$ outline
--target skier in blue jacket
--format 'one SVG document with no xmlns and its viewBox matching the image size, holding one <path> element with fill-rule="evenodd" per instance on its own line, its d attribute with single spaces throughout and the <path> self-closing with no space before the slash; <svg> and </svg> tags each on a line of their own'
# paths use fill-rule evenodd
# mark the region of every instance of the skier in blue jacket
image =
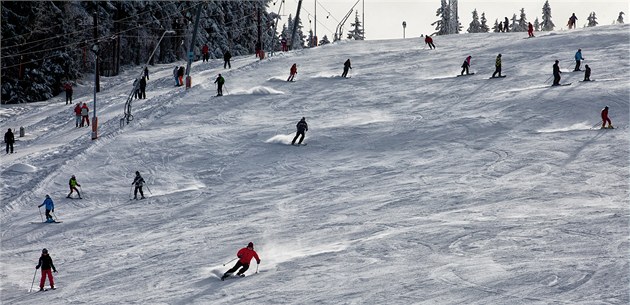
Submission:
<svg viewBox="0 0 630 305">
<path fill-rule="evenodd" d="M 54 220 L 50 213 L 53 212 L 54 214 L 54 204 L 50 196 L 47 193 L 46 198 L 42 204 L 37 207 L 39 208 L 45 205 L 46 211 L 46 222 L 54 222 Z"/>
<path fill-rule="evenodd" d="M 574 71 L 581 71 L 580 67 L 581 63 L 581 60 L 585 60 L 584 59 L 582 56 L 581 49 L 578 49 L 578 50 L 575 55 L 576 65 Z"/>
</svg>

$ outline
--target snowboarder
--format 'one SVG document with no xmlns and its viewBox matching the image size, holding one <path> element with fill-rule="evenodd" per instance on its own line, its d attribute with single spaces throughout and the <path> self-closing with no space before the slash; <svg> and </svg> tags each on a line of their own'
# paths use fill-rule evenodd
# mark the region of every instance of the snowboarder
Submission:
<svg viewBox="0 0 630 305">
<path fill-rule="evenodd" d="M 503 29 L 504 29 L 504 32 L 509 32 L 509 22 L 508 17 L 505 17 Z"/>
<path fill-rule="evenodd" d="M 147 79 L 145 80 L 149 80 L 149 71 L 147 66 L 145 66 L 144 71 L 144 77 Z"/>
<path fill-rule="evenodd" d="M 554 80 L 552 86 L 556 86 L 560 85 L 561 76 L 559 75 L 563 72 L 560 71 L 559 64 L 559 60 L 556 60 L 554 65 L 553 66 L 553 74 Z"/>
<path fill-rule="evenodd" d="M 601 129 L 612 129 L 614 128 L 610 119 L 608 116 L 609 107 L 607 106 L 605 106 L 601 111 L 602 125 Z M 608 123 L 608 127 L 606 127 L 606 123 Z"/>
<path fill-rule="evenodd" d="M 89 109 L 86 103 L 83 103 L 82 107 L 81 108 L 81 117 L 82 115 L 81 127 L 83 127 L 87 122 L 87 127 L 91 126 L 90 125 L 89 118 Z"/>
<path fill-rule="evenodd" d="M 13 153 L 13 146 L 15 141 L 13 132 L 12 132 L 11 128 L 8 128 L 8 130 L 5 134 L 4 137 L 4 141 L 6 145 L 6 153 Z"/>
<path fill-rule="evenodd" d="M 139 85 L 138 98 L 141 99 L 146 99 L 146 78 L 144 77 L 143 76 L 140 80 Z"/>
<path fill-rule="evenodd" d="M 528 37 L 534 37 L 533 31 L 534 32 L 533 24 L 530 21 L 528 24 Z"/>
<path fill-rule="evenodd" d="M 202 47 L 202 62 L 208 62 L 209 60 L 209 56 L 208 51 L 209 53 L 209 48 L 207 44 L 204 44 Z"/>
<path fill-rule="evenodd" d="M 143 188 L 143 184 L 145 183 L 144 179 L 142 178 L 139 172 L 140 171 L 136 171 L 136 175 L 133 182 L 131 184 L 135 186 L 134 191 L 134 198 L 132 198 L 137 200 L 137 194 L 139 190 L 141 197 L 140 199 L 145 199 L 142 188 Z"/>
<path fill-rule="evenodd" d="M 590 67 L 587 65 L 589 64 L 585 65 L 585 69 L 584 80 L 582 81 L 591 81 L 590 79 L 591 71 Z"/>
<path fill-rule="evenodd" d="M 244 272 L 248 270 L 250 263 L 252 258 L 256 258 L 257 264 L 260 264 L 260 259 L 258 255 L 254 249 L 254 244 L 251 242 L 249 242 L 246 248 L 242 248 L 237 252 L 237 256 L 239 259 L 233 267 L 224 273 L 224 274 L 221 278 L 222 281 L 240 268 L 237 274 L 238 276 L 245 277 Z"/>
<path fill-rule="evenodd" d="M 426 35 L 425 38 L 425 44 L 429 46 L 430 49 L 435 49 L 435 44 L 434 46 L 432 38 L 428 35 Z"/>
<path fill-rule="evenodd" d="M 177 73 L 178 76 L 179 86 L 182 86 L 183 84 L 183 79 L 185 72 L 185 68 L 182 66 L 180 66 Z"/>
<path fill-rule="evenodd" d="M 463 75 L 465 71 L 467 76 L 468 74 L 469 76 L 469 68 L 470 64 L 471 56 L 468 56 L 463 63 L 461 67 L 462 67 L 462 71 L 461 71 L 460 75 Z"/>
<path fill-rule="evenodd" d="M 578 19 L 575 15 L 575 13 L 573 13 L 571 17 L 570 16 L 567 26 L 568 24 L 569 29 L 571 29 L 575 27 L 576 27 L 576 20 Z"/>
<path fill-rule="evenodd" d="M 580 67 L 581 63 L 581 60 L 585 60 L 584 59 L 582 56 L 581 49 L 578 49 L 578 50 L 575 55 L 576 67 L 575 65 L 574 71 L 581 71 Z"/>
<path fill-rule="evenodd" d="M 294 78 L 295 74 L 297 74 L 297 67 L 295 62 L 291 67 L 290 70 L 290 75 L 287 81 L 292 82 Z"/>
<path fill-rule="evenodd" d="M 46 222 L 54 222 L 54 220 L 50 213 L 54 213 L 54 205 L 53 201 L 49 195 L 48 194 L 44 197 L 46 197 L 44 201 L 41 205 L 38 206 L 38 208 L 42 208 L 40 207 L 45 206 L 46 211 L 45 212 L 46 218 Z"/>
<path fill-rule="evenodd" d="M 214 82 L 215 83 L 217 84 L 217 96 L 221 96 L 223 95 L 222 90 L 222 88 L 225 82 L 225 80 L 220 73 L 218 76 Z"/>
<path fill-rule="evenodd" d="M 341 76 L 345 78 L 346 78 L 348 73 L 349 69 L 352 69 L 350 59 L 347 59 L 344 64 L 344 70 Z"/>
<path fill-rule="evenodd" d="M 304 139 L 305 135 L 305 132 L 308 131 L 308 125 L 306 121 L 305 122 L 305 117 L 302 117 L 300 121 L 296 124 L 297 132 L 291 143 L 293 145 L 295 145 L 295 141 L 297 140 L 300 135 L 301 137 L 299 141 L 297 145 L 301 144 Z"/>
<path fill-rule="evenodd" d="M 57 271 L 54 265 L 51 257 L 50 257 L 46 248 L 44 248 L 40 257 L 37 266 L 34 268 L 38 269 L 41 267 L 40 291 L 44 291 L 44 285 L 47 276 L 51 289 L 53 290 L 55 289 L 54 284 L 54 280 L 52 275 L 52 271 L 56 273 Z"/>
<path fill-rule="evenodd" d="M 77 186 L 81 187 L 81 185 L 77 183 L 77 181 L 75 175 L 72 175 L 69 181 L 69 184 L 70 192 L 67 196 L 67 198 L 72 198 L 71 196 L 74 191 L 76 191 L 79 199 L 83 199 L 82 198 L 78 189 L 77 190 Z"/>
<path fill-rule="evenodd" d="M 64 84 L 64 88 L 66 95 L 66 105 L 71 104 L 72 104 L 72 100 L 73 90 L 72 85 L 69 81 Z"/>
<path fill-rule="evenodd" d="M 74 109 L 75 115 L 75 124 L 77 128 L 81 126 L 82 128 L 81 121 L 81 102 L 77 103 L 77 104 Z"/>
<path fill-rule="evenodd" d="M 228 49 L 224 54 L 224 69 L 229 68 L 231 69 L 231 65 L 230 60 L 232 56 Z"/>
<path fill-rule="evenodd" d="M 502 55 L 500 54 L 498 54 L 495 61 L 495 70 L 493 74 L 492 73 L 492 78 L 495 78 L 497 73 L 498 73 L 498 77 L 501 77 L 501 61 Z"/>
<path fill-rule="evenodd" d="M 179 67 L 177 66 L 176 65 L 173 71 L 173 77 L 175 78 L 176 84 L 175 86 L 181 86 L 181 84 L 179 82 L 178 73 Z"/>
</svg>

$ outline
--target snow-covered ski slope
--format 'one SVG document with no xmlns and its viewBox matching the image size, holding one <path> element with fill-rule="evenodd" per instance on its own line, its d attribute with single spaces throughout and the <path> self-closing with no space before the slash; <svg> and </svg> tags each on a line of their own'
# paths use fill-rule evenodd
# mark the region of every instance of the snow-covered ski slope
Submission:
<svg viewBox="0 0 630 305">
<path fill-rule="evenodd" d="M 514 304 L 629 304 L 629 175 L 630 25 L 621 25 L 538 34 L 534 39 L 523 39 L 527 33 L 456 35 L 435 38 L 436 50 L 425 49 L 420 38 L 382 41 L 347 41 L 314 49 L 285 53 L 259 62 L 252 56 L 235 58 L 231 70 L 224 70 L 222 60 L 192 64 L 193 88 L 174 87 L 171 64 L 152 67 L 146 100 L 133 102 L 134 121 L 120 129 L 124 101 L 139 67 L 119 77 L 103 78 L 97 104 L 101 138 L 92 142 L 88 128 L 75 128 L 72 110 L 60 97 L 45 102 L 2 107 L 2 128 L 26 127 L 27 135 L 16 143 L 14 155 L 2 155 L 0 292 L 2 304 Z M 255 261 L 244 278 L 221 282 L 218 277 L 234 264 L 223 265 L 251 240 L 262 259 L 257 275 Z M 55 292 L 28 293 L 41 249 L 48 248 L 57 268 Z M 37 207 L 49 193 L 62 224 L 29 224 L 40 219 Z M 147 181 L 146 200 L 129 200 L 134 171 L 139 170 Z M 584 73 L 573 71 L 573 56 L 579 47 L 592 70 L 591 83 L 580 82 Z M 289 146 L 297 122 L 303 115 L 309 124 L 305 147 Z M 68 178 L 74 173 L 82 186 L 84 200 L 66 199 Z M 549 88 L 553 60 L 560 59 L 563 81 L 573 85 Z M 615 130 L 598 130 L 599 112 L 607 104 Z M 90 76 L 75 92 L 75 101 L 92 101 Z M 226 76 L 226 96 L 215 97 L 214 79 L 219 72 Z M 503 54 L 503 79 L 490 79 L 497 53 Z M 462 61 L 472 54 L 471 77 L 457 77 Z M 352 60 L 351 79 L 339 78 L 344 60 Z M 299 65 L 295 83 L 285 82 L 292 63 Z"/>
</svg>

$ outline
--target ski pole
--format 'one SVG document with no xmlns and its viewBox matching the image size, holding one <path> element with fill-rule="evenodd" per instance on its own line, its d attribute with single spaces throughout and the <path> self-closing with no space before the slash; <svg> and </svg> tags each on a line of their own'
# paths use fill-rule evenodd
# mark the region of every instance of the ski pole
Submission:
<svg viewBox="0 0 630 305">
<path fill-rule="evenodd" d="M 130 188 L 130 194 L 129 197 L 131 201 L 132 196 L 131 198 L 133 190 L 133 183 Z"/>
<path fill-rule="evenodd" d="M 36 269 L 34 274 L 32 284 L 30 289 L 29 292 L 31 292 L 33 287 L 37 271 L 37 269 Z"/>
<path fill-rule="evenodd" d="M 552 80 L 550 79 L 554 76 L 553 75 L 549 77 L 544 83 L 546 83 L 550 80 Z"/>
<path fill-rule="evenodd" d="M 41 208 L 39 206 L 38 209 L 42 223 L 43 221 L 44 223 L 42 214 L 41 212 Z"/>
<path fill-rule="evenodd" d="M 224 85 L 223 89 L 227 92 L 225 93 L 229 95 L 229 93 L 225 85 Z"/>
<path fill-rule="evenodd" d="M 256 272 L 255 271 L 256 275 L 258 273 L 259 265 L 258 263 L 257 265 Z"/>
<path fill-rule="evenodd" d="M 152 196 L 152 191 L 151 193 L 149 186 L 148 188 L 148 184 L 147 187 L 146 185 L 147 189 Z"/>
<path fill-rule="evenodd" d="M 601 124 L 602 122 L 603 121 L 599 121 L 599 122 L 592 126 L 591 129 L 592 129 Z"/>
<path fill-rule="evenodd" d="M 83 193 L 85 197 L 85 194 L 84 191 L 83 191 L 81 186 L 78 187 L 81 189 L 81 193 Z M 80 197 L 81 197 L 81 196 L 80 195 Z"/>
<path fill-rule="evenodd" d="M 239 258 L 237 257 L 223 264 L 223 266 L 224 266 L 237 259 Z"/>
<path fill-rule="evenodd" d="M 54 212 L 51 212 L 51 213 L 54 217 L 55 221 L 58 221 L 58 217 L 56 216 Z"/>
</svg>

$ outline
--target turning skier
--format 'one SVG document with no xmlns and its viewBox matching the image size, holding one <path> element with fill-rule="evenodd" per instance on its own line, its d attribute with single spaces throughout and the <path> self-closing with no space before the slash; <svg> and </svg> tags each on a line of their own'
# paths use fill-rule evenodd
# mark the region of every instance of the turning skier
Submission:
<svg viewBox="0 0 630 305">
<path fill-rule="evenodd" d="M 293 82 L 295 74 L 297 74 L 297 67 L 295 62 L 291 67 L 290 70 L 290 75 L 288 79 L 286 80 L 289 82 Z"/>
<path fill-rule="evenodd" d="M 305 122 L 305 117 L 302 117 L 300 121 L 296 124 L 297 132 L 291 143 L 293 145 L 295 145 L 295 141 L 297 140 L 300 135 L 301 137 L 299 141 L 297 145 L 301 144 L 304 139 L 305 135 L 305 132 L 308 131 L 308 125 L 306 121 Z"/>
<path fill-rule="evenodd" d="M 215 83 L 217 84 L 217 96 L 221 96 L 223 95 L 222 90 L 223 86 L 225 82 L 225 80 L 220 73 L 218 76 L 214 82 Z"/>
<path fill-rule="evenodd" d="M 51 257 L 50 257 L 46 248 L 44 248 L 38 262 L 38 265 L 34 268 L 38 269 L 41 267 L 40 291 L 44 291 L 44 286 L 46 278 L 47 277 L 52 290 L 55 290 L 54 283 L 52 272 L 55 272 L 56 274 L 57 271 L 54 265 Z"/>
<path fill-rule="evenodd" d="M 48 194 L 44 197 L 46 197 L 44 201 L 41 205 L 38 206 L 38 208 L 42 208 L 40 207 L 45 206 L 46 223 L 47 222 L 54 222 L 53 216 L 51 216 L 50 212 L 54 213 L 54 205 L 53 201 L 49 195 Z"/>
<path fill-rule="evenodd" d="M 254 249 L 254 244 L 251 242 L 249 242 L 246 248 L 242 248 L 237 252 L 237 256 L 239 259 L 233 267 L 224 273 L 224 274 L 221 278 L 222 281 L 240 268 L 237 274 L 238 276 L 245 277 L 244 272 L 248 270 L 250 263 L 252 258 L 256 258 L 257 264 L 260 264 L 260 259 L 258 255 Z"/>
<path fill-rule="evenodd" d="M 561 76 L 559 75 L 563 72 L 560 71 L 559 64 L 559 60 L 556 60 L 554 65 L 553 66 L 553 74 L 554 80 L 552 86 L 556 86 L 560 85 Z"/>
<path fill-rule="evenodd" d="M 83 199 L 82 198 L 79 191 L 76 187 L 78 186 L 81 187 L 81 185 L 77 183 L 77 181 L 75 175 L 72 175 L 69 181 L 70 192 L 67 196 L 67 198 L 72 198 L 71 196 L 74 191 L 76 191 L 79 199 Z"/>
<path fill-rule="evenodd" d="M 608 116 L 609 107 L 607 106 L 605 106 L 601 111 L 602 125 L 601 129 L 614 129 L 614 128 L 609 117 Z M 606 127 L 606 123 L 608 123 L 608 127 Z"/>
<path fill-rule="evenodd" d="M 497 73 L 498 73 L 498 77 L 502 77 L 501 74 L 501 61 L 502 55 L 500 54 L 498 54 L 495 61 L 495 70 L 493 74 L 492 73 L 492 78 L 495 78 Z"/>
<path fill-rule="evenodd" d="M 430 49 L 435 49 L 435 46 L 432 39 L 429 35 L 426 35 L 425 38 L 425 44 L 429 46 Z"/>
<path fill-rule="evenodd" d="M 342 77 L 346 78 L 348 73 L 349 69 L 352 69 L 350 59 L 347 59 L 344 63 L 344 68 L 343 72 L 341 76 Z"/>
<path fill-rule="evenodd" d="M 469 75 L 469 68 L 470 64 L 471 56 L 468 56 L 463 63 L 461 67 L 462 67 L 462 71 L 461 71 L 460 75 L 464 75 L 464 72 L 466 72 L 466 75 Z"/>
<path fill-rule="evenodd" d="M 137 200 L 137 194 L 139 190 L 141 197 L 140 199 L 145 199 L 145 195 L 144 197 L 142 188 L 145 181 L 141 176 L 139 172 L 140 171 L 136 171 L 136 175 L 132 184 L 133 185 L 135 186 L 134 191 L 134 198 L 132 198 Z"/>
<path fill-rule="evenodd" d="M 588 64 L 585 65 L 585 69 L 584 80 L 582 81 L 592 81 L 590 80 L 591 70 Z"/>
</svg>

